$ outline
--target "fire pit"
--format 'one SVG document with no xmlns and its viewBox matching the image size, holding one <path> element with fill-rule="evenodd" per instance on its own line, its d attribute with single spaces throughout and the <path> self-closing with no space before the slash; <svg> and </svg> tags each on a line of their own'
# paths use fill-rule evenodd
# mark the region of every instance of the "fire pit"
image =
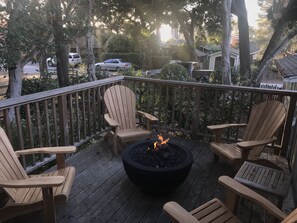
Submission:
<svg viewBox="0 0 297 223">
<path fill-rule="evenodd" d="M 165 145 L 161 143 L 153 142 L 156 140 L 143 140 L 130 145 L 123 151 L 122 156 L 125 171 L 131 181 L 145 192 L 171 192 L 183 183 L 187 176 L 191 168 L 193 161 L 192 153 L 187 149 L 174 143 L 169 142 Z M 154 145 L 159 145 L 154 149 Z"/>
</svg>

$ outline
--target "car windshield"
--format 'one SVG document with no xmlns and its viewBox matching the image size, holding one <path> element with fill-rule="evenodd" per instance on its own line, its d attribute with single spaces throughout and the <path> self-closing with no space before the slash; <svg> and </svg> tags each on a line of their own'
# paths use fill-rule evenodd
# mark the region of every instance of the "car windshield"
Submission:
<svg viewBox="0 0 297 223">
<path fill-rule="evenodd" d="M 78 58 L 81 57 L 77 54 L 74 54 L 73 56 L 74 58 Z"/>
</svg>

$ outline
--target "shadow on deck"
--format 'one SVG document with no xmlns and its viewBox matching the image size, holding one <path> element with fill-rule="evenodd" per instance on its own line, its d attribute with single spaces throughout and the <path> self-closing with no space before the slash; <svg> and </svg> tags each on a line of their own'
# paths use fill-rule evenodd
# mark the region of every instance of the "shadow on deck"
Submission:
<svg viewBox="0 0 297 223">
<path fill-rule="evenodd" d="M 67 161 L 68 165 L 72 165 L 76 167 L 76 176 L 68 203 L 64 206 L 60 206 L 56 207 L 57 213 L 57 221 L 60 223 L 71 223 L 78 222 L 82 223 L 95 222 L 125 222 L 129 223 L 144 222 L 158 223 L 170 222 L 168 218 L 162 212 L 162 207 L 164 203 L 170 200 L 176 201 L 188 210 L 198 206 L 215 197 L 223 200 L 223 188 L 217 182 L 218 176 L 225 175 L 234 176 L 231 166 L 222 161 L 215 164 L 212 161 L 212 154 L 208 148 L 209 144 L 196 141 L 178 139 L 178 143 L 184 145 L 192 151 L 194 159 L 193 165 L 189 175 L 184 183 L 176 190 L 173 193 L 161 195 L 153 195 L 145 194 L 131 182 L 126 175 L 122 164 L 121 157 L 114 157 L 108 145 L 102 140 L 72 156 Z M 239 213 L 251 215 L 243 218 L 243 222 L 258 222 L 267 216 L 251 214 L 251 209 L 260 209 L 246 201 L 241 201 Z M 9 222 L 28 222 L 33 223 L 38 222 L 42 222 L 42 212 L 38 212 L 14 220 Z M 286 201 L 283 209 L 289 208 Z"/>
</svg>

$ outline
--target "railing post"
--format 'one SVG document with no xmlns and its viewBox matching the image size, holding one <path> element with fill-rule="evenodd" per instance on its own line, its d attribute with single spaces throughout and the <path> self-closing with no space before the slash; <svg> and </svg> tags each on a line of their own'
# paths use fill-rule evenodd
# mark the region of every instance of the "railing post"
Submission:
<svg viewBox="0 0 297 223">
<path fill-rule="evenodd" d="M 290 148 L 288 147 L 291 145 L 289 145 L 291 134 L 291 130 L 294 116 L 296 105 L 296 97 L 292 96 L 291 96 L 288 110 L 287 115 L 283 136 L 283 141 L 282 145 L 281 154 L 283 157 L 286 157 L 288 151 L 290 152 L 292 151 L 290 150 L 294 148 Z"/>
<path fill-rule="evenodd" d="M 69 128 L 68 123 L 67 106 L 67 102 L 66 95 L 62 95 L 58 97 L 58 101 L 59 117 L 60 136 L 60 140 L 59 144 L 63 146 L 65 146 L 69 145 Z M 65 155 L 63 154 L 57 154 L 56 156 L 57 168 L 59 169 L 64 167 L 65 165 Z"/>
<path fill-rule="evenodd" d="M 69 132 L 68 119 L 67 106 L 67 102 L 66 95 L 62 95 L 58 97 L 58 101 L 59 117 L 60 136 L 60 145 L 65 146 L 69 145 Z"/>
<path fill-rule="evenodd" d="M 201 94 L 201 88 L 195 88 L 196 92 L 194 107 L 194 115 L 193 113 L 194 118 L 193 118 L 194 120 L 192 128 L 192 137 L 193 139 L 197 139 L 198 133 L 198 128 L 200 125 L 200 110 Z"/>
</svg>

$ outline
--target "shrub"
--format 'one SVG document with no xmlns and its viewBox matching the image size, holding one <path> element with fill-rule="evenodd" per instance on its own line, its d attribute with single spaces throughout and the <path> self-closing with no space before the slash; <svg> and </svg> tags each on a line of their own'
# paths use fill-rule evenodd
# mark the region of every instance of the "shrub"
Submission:
<svg viewBox="0 0 297 223">
<path fill-rule="evenodd" d="M 131 45 L 130 41 L 127 36 L 121 35 L 114 35 L 110 37 L 107 42 L 106 51 L 108 53 L 126 53 L 131 51 Z"/>
<path fill-rule="evenodd" d="M 49 90 L 59 88 L 58 82 L 56 79 L 46 78 L 38 78 L 32 77 L 34 78 L 23 79 L 22 84 L 22 95 L 26 95 L 35 93 Z"/>
<path fill-rule="evenodd" d="M 186 68 L 179 64 L 174 63 L 172 64 L 166 64 L 161 70 L 160 74 L 156 76 L 158 76 L 161 79 L 170 80 L 187 81 L 192 81 L 192 80 L 187 71 Z"/>
</svg>

